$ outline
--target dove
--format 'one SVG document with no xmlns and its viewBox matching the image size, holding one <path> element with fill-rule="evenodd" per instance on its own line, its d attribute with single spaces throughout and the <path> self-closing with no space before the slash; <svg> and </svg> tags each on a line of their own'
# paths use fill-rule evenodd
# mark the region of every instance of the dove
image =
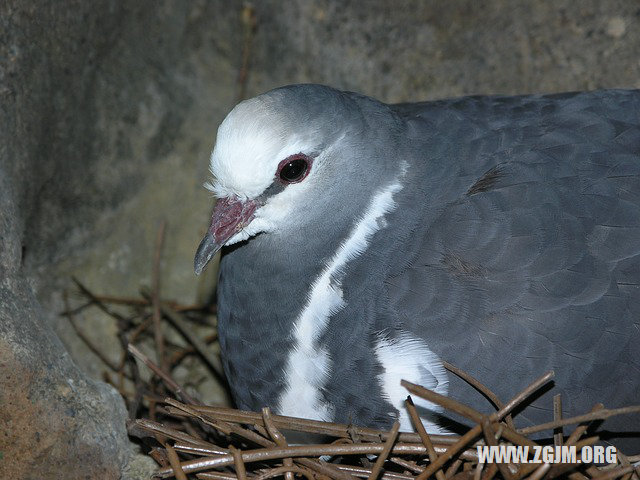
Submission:
<svg viewBox="0 0 640 480">
<path fill-rule="evenodd" d="M 468 384 L 443 368 L 447 361 L 479 379 L 505 402 L 543 372 L 555 370 L 555 391 L 562 393 L 564 417 L 588 412 L 597 401 L 614 408 L 639 402 L 640 386 L 640 91 L 610 90 L 549 95 L 477 96 L 417 103 L 385 104 L 367 96 L 307 83 L 282 87 L 239 103 L 220 125 L 209 164 L 213 178 L 207 186 L 218 197 L 208 229 L 194 257 L 198 275 L 218 250 L 222 250 L 217 290 L 219 338 L 225 371 L 238 408 L 256 410 L 268 405 L 278 414 L 387 429 L 396 420 L 406 432 L 414 429 L 403 405 L 408 393 L 399 383 L 405 379 L 489 413 L 493 407 Z M 433 403 L 414 397 L 429 433 L 463 433 L 465 422 Z M 550 395 L 540 395 L 515 418 L 520 426 L 551 421 L 553 408 Z M 608 419 L 604 425 L 613 437 L 639 435 L 639 415 Z"/>
</svg>

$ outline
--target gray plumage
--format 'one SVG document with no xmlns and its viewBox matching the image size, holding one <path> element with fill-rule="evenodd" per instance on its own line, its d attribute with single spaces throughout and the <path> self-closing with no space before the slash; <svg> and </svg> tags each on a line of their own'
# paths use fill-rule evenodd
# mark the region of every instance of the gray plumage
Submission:
<svg viewBox="0 0 640 480">
<path fill-rule="evenodd" d="M 313 84 L 276 89 L 240 108 L 255 108 L 265 125 L 278 125 L 275 141 L 288 142 L 288 131 L 313 142 L 313 151 L 301 153 L 322 158 L 311 167 L 315 182 L 279 227 L 223 248 L 218 289 L 219 335 L 227 375 L 238 407 L 255 410 L 267 405 L 276 408 L 287 384 L 287 359 L 294 347 L 294 327 L 315 281 L 367 209 L 373 194 L 396 178 L 403 187 L 392 196 L 396 207 L 386 212 L 363 251 L 330 277 L 339 286 L 344 305 L 331 314 L 313 345 L 327 352 L 330 363 L 319 396 L 333 411 L 331 420 L 388 428 L 399 412 L 384 396 L 381 380 L 385 368 L 373 352 L 380 337 L 392 342 L 406 335 L 421 340 L 433 353 L 485 382 L 504 401 L 548 369 L 555 369 L 556 392 L 562 392 L 565 416 L 587 413 L 597 401 L 614 408 L 640 402 L 640 91 L 615 91 L 510 97 L 472 97 L 414 104 L 386 105 L 366 97 Z M 486 400 L 450 373 L 448 395 L 484 411 L 492 411 Z M 552 419 L 552 395 L 545 395 L 515 419 L 520 426 Z M 624 431 L 628 437 L 640 431 L 640 416 L 607 420 L 605 430 Z M 279 185 L 274 177 L 274 185 L 257 196 L 258 204 L 290 187 Z M 452 431 L 460 430 L 453 421 L 439 420 Z"/>
</svg>

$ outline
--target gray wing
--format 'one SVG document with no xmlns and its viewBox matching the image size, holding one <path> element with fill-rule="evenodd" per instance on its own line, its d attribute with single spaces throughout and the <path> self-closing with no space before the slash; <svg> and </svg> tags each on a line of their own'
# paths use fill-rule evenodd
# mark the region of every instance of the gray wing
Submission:
<svg viewBox="0 0 640 480">
<path fill-rule="evenodd" d="M 433 219 L 430 212 L 402 250 L 408 261 L 386 280 L 388 300 L 401 328 L 422 338 L 444 360 L 459 366 L 486 383 L 505 401 L 544 371 L 554 368 L 567 414 L 584 413 L 600 400 L 610 408 L 640 401 L 640 92 L 597 92 L 546 97 L 474 98 L 438 103 L 436 107 L 396 106 L 397 110 L 423 128 L 446 133 L 456 144 L 441 147 L 448 154 L 443 164 L 433 168 L 448 168 L 448 175 L 456 178 L 457 193 L 447 199 Z M 545 395 L 520 417 L 538 422 L 551 420 L 552 395 Z M 462 382 L 452 379 L 450 394 L 488 411 L 488 404 Z M 609 429 L 640 429 L 640 417 L 605 423 Z M 438 188 L 426 189 L 424 212 L 442 200 L 429 195 Z M 437 151 L 437 139 L 428 144 Z"/>
</svg>

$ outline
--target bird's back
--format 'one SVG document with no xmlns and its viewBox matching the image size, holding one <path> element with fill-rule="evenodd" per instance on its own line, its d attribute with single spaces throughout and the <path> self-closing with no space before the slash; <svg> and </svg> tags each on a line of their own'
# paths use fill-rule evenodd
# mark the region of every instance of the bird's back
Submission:
<svg viewBox="0 0 640 480">
<path fill-rule="evenodd" d="M 422 338 L 441 359 L 458 366 L 485 382 L 504 400 L 546 370 L 554 369 L 567 414 L 587 413 L 596 402 L 603 401 L 610 408 L 640 401 L 640 91 L 604 91 L 599 92 L 544 96 L 506 97 L 474 97 L 423 104 L 396 105 L 395 110 L 407 119 L 414 136 L 424 135 L 424 141 L 414 157 L 427 165 L 424 176 L 423 207 L 416 229 L 396 250 L 396 267 L 385 281 L 390 309 L 396 313 L 397 329 Z M 552 400 L 548 394 L 522 415 L 533 423 L 552 419 Z M 488 404 L 462 382 L 452 378 L 448 393 L 480 407 Z M 629 419 L 607 422 L 607 428 L 629 430 Z M 640 430 L 637 416 L 632 428 Z"/>
</svg>

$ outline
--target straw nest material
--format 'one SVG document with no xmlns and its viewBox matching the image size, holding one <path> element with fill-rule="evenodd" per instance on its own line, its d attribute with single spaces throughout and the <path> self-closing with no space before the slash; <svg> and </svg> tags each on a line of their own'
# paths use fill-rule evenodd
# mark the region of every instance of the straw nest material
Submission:
<svg viewBox="0 0 640 480">
<path fill-rule="evenodd" d="M 359 478 L 391 480 L 461 479 L 488 480 L 499 478 L 506 480 L 568 478 L 572 480 L 613 480 L 640 480 L 640 455 L 626 456 L 618 451 L 616 462 L 611 464 L 577 463 L 532 463 L 537 445 L 575 446 L 579 460 L 581 448 L 597 444 L 599 421 L 615 415 L 640 415 L 640 405 L 612 410 L 596 403 L 591 411 L 572 418 L 563 418 L 561 396 L 555 395 L 553 416 L 546 424 L 516 429 L 511 413 L 526 407 L 535 393 L 550 382 L 555 373 L 549 372 L 535 380 L 505 403 L 479 381 L 452 365 L 444 364 L 450 372 L 461 377 L 484 395 L 495 410 L 491 413 L 483 413 L 410 382 L 402 382 L 407 391 L 406 406 L 417 433 L 400 433 L 397 423 L 388 431 L 280 416 L 269 411 L 249 412 L 218 406 L 207 406 L 197 399 L 197 394 L 182 387 L 173 378 L 186 359 L 198 359 L 203 372 L 225 385 L 215 330 L 215 308 L 199 305 L 185 305 L 161 301 L 158 293 L 159 245 L 156 250 L 152 290 L 142 290 L 140 297 L 126 298 L 96 295 L 75 279 L 82 302 L 72 307 L 68 295 L 65 315 L 91 350 L 103 360 L 105 367 L 104 378 L 121 392 L 129 409 L 129 434 L 138 439 L 159 466 L 156 476 L 161 478 L 231 480 L 265 480 L 271 478 L 318 480 L 354 480 Z M 426 399 L 470 420 L 475 426 L 462 435 L 429 435 L 424 429 L 411 400 L 412 396 Z M 91 341 L 77 319 L 85 310 L 97 308 L 117 321 L 122 349 L 120 362 L 115 363 Z M 528 447 L 529 463 L 483 463 L 478 461 L 478 445 Z M 320 444 L 288 445 L 287 432 L 301 432 L 324 440 Z M 540 433 L 550 434 L 545 441 L 540 441 Z"/>
</svg>

